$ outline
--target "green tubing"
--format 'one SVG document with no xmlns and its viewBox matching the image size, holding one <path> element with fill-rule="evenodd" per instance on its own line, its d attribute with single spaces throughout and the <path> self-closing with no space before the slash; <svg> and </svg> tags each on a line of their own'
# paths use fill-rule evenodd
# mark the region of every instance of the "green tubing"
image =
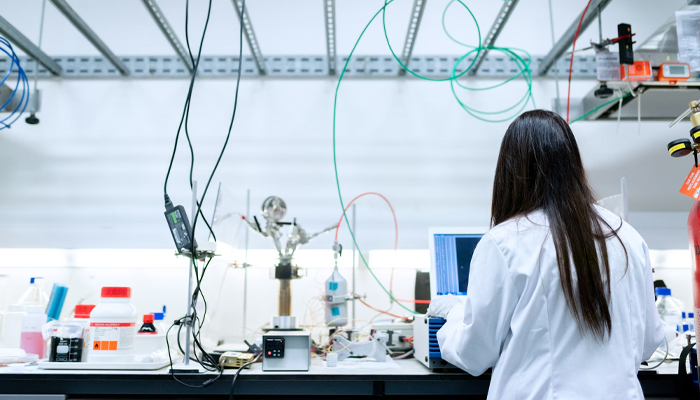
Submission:
<svg viewBox="0 0 700 400">
<path fill-rule="evenodd" d="M 437 82 L 446 81 L 451 81 L 467 73 L 472 67 L 476 61 L 476 56 L 470 65 L 462 72 L 459 75 L 446 78 L 430 78 L 416 73 L 405 65 L 395 53 L 388 37 L 386 27 L 385 10 L 387 5 L 394 1 L 384 0 L 385 3 L 381 10 L 382 16 L 383 29 L 386 42 L 393 57 L 400 65 L 403 69 L 412 75 L 420 79 Z M 479 43 L 481 43 L 481 38 L 480 29 L 476 18 L 469 8 L 460 0 L 452 0 L 446 8 L 456 1 L 460 3 L 470 14 L 477 29 Z M 477 56 L 482 50 L 481 46 L 477 50 Z"/>
<path fill-rule="evenodd" d="M 450 6 L 456 2 L 462 5 L 469 13 L 474 23 L 478 33 L 478 43 L 481 43 L 481 34 L 477 19 L 467 5 L 461 0 L 451 0 L 445 8 L 442 19 L 443 29 L 446 35 L 456 43 L 468 48 L 472 49 L 458 59 L 453 68 L 449 77 L 443 78 L 433 78 L 420 75 L 406 66 L 392 48 L 388 35 L 386 25 L 386 7 L 396 0 L 384 0 L 384 4 L 372 17 L 363 29 L 353 47 L 340 73 L 334 96 L 332 136 L 333 154 L 333 161 L 336 184 L 342 212 L 353 242 L 363 263 L 374 279 L 391 300 L 410 313 L 418 314 L 396 300 L 393 295 L 381 282 L 370 267 L 358 244 L 345 210 L 339 176 L 337 160 L 336 137 L 337 106 L 339 89 L 350 61 L 363 36 L 369 27 L 381 13 L 385 40 L 393 57 L 406 72 L 419 79 L 436 82 L 450 82 L 453 95 L 461 107 L 468 113 L 477 119 L 487 122 L 503 122 L 511 119 L 521 112 L 528 104 L 528 100 L 532 101 L 533 107 L 537 108 L 532 93 L 532 77 L 530 69 L 531 55 L 522 49 L 491 46 L 487 48 L 480 46 L 472 46 L 461 42 L 452 36 L 448 31 L 445 24 L 445 16 Z M 482 88 L 470 88 L 457 80 L 466 74 L 474 65 L 479 54 L 485 50 L 494 50 L 505 54 L 518 65 L 520 72 L 506 80 L 490 87 Z M 466 105 L 458 96 L 455 90 L 455 86 L 474 92 L 490 90 L 500 87 L 516 79 L 522 76 L 527 84 L 527 89 L 525 94 L 516 104 L 501 111 L 483 111 L 474 109 Z M 456 72 L 458 65 L 475 52 L 476 54 L 467 68 L 458 74 Z M 507 113 L 514 113 L 506 118 L 490 119 L 482 116 L 493 116 Z M 527 61 L 515 52 L 525 53 Z M 517 111 L 513 112 L 517 107 Z"/>
<path fill-rule="evenodd" d="M 622 96 L 607 102 L 595 108 L 570 122 L 570 125 L 578 121 L 582 120 L 591 114 L 604 107 L 611 104 L 619 101 L 628 97 L 632 95 L 632 94 L 628 92 Z"/>
<path fill-rule="evenodd" d="M 387 290 L 369 266 L 367 261 L 362 252 L 358 244 L 350 223 L 345 212 L 345 208 L 340 185 L 337 165 L 336 142 L 336 125 L 337 103 L 339 88 L 351 58 L 365 32 L 374 20 L 384 9 L 386 5 L 390 4 L 395 0 L 389 0 L 371 19 L 362 31 L 358 39 L 354 45 L 346 61 L 340 74 L 337 86 L 335 91 L 333 113 L 333 158 L 335 173 L 335 178 L 342 212 L 352 239 L 358 251 L 359 256 L 369 272 L 382 289 L 390 298 L 393 301 L 410 313 L 419 314 L 405 306 L 394 298 L 392 293 Z"/>
</svg>

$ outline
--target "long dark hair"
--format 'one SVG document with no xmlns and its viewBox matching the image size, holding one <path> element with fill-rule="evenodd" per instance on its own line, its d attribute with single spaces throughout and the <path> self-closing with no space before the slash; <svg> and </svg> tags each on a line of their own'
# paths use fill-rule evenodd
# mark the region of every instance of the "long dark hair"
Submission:
<svg viewBox="0 0 700 400">
<path fill-rule="evenodd" d="M 588 183 L 576 140 L 568 124 L 558 114 L 543 110 L 534 110 L 522 114 L 510 124 L 502 141 L 494 180 L 492 204 L 492 222 L 494 226 L 518 216 L 524 216 L 533 211 L 540 210 L 546 215 L 554 243 L 563 292 L 568 306 L 582 333 L 589 332 L 599 341 L 610 335 L 612 327 L 610 308 L 610 269 L 606 241 L 613 236 L 620 240 L 616 230 L 601 218 L 594 207 L 595 197 Z"/>
</svg>

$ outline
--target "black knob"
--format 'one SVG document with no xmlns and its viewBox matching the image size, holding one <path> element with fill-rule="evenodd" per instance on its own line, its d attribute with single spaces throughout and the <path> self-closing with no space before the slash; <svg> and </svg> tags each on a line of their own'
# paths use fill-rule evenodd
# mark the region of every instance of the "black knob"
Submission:
<svg viewBox="0 0 700 400">
<path fill-rule="evenodd" d="M 35 125 L 39 123 L 40 121 L 33 112 L 25 120 L 26 123 L 31 125 Z"/>
</svg>

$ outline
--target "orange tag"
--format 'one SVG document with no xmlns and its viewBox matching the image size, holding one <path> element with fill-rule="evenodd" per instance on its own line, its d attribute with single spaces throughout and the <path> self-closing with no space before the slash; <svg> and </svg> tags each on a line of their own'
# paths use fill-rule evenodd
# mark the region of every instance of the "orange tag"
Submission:
<svg viewBox="0 0 700 400">
<path fill-rule="evenodd" d="M 695 199 L 698 199 L 700 195 L 700 168 L 693 166 L 681 189 L 680 188 L 680 193 Z"/>
</svg>

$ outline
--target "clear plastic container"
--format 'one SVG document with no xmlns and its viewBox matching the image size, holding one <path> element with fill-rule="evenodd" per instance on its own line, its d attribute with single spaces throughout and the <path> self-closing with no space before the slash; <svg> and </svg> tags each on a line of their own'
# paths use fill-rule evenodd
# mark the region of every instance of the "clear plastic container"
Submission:
<svg viewBox="0 0 700 400">
<path fill-rule="evenodd" d="M 683 323 L 682 318 L 682 313 L 676 302 L 671 297 L 671 288 L 656 288 L 655 292 L 657 297 L 656 305 L 660 318 L 668 325 L 675 327 L 679 330 Z"/>
<path fill-rule="evenodd" d="M 166 306 L 163 306 L 162 312 L 151 312 L 154 316 L 154 325 L 156 326 L 157 330 L 160 334 L 165 334 L 168 328 L 170 328 L 170 324 L 166 324 L 165 322 L 166 312 Z"/>
<path fill-rule="evenodd" d="M 48 304 L 49 298 L 43 287 L 43 278 L 37 277 L 31 277 L 30 280 L 30 286 L 20 298 L 16 304 L 25 306 L 40 305 L 45 307 Z"/>
<path fill-rule="evenodd" d="M 27 313 L 23 316 L 22 321 L 20 344 L 20 348 L 29 354 L 37 354 L 41 360 L 44 358 L 46 344 L 42 334 L 42 327 L 47 321 L 47 317 L 45 313 L 45 306 L 35 305 L 31 306 L 27 306 Z"/>
<path fill-rule="evenodd" d="M 60 322 L 54 322 L 52 332 L 50 339 L 49 362 L 80 362 L 83 360 L 84 340 L 84 326 L 79 322 L 75 322 L 64 321 Z"/>
<path fill-rule="evenodd" d="M 0 331 L 0 348 L 11 348 L 16 349 L 20 348 L 20 344 L 22 328 L 22 319 L 26 314 L 24 306 L 16 305 L 11 305 L 3 318 L 2 328 Z"/>
<path fill-rule="evenodd" d="M 136 327 L 137 315 L 136 310 L 131 303 L 131 287 L 103 287 L 101 293 L 100 303 L 90 312 L 91 345 L 88 357 L 88 362 L 134 362 L 134 339 L 136 335 Z"/>
</svg>

